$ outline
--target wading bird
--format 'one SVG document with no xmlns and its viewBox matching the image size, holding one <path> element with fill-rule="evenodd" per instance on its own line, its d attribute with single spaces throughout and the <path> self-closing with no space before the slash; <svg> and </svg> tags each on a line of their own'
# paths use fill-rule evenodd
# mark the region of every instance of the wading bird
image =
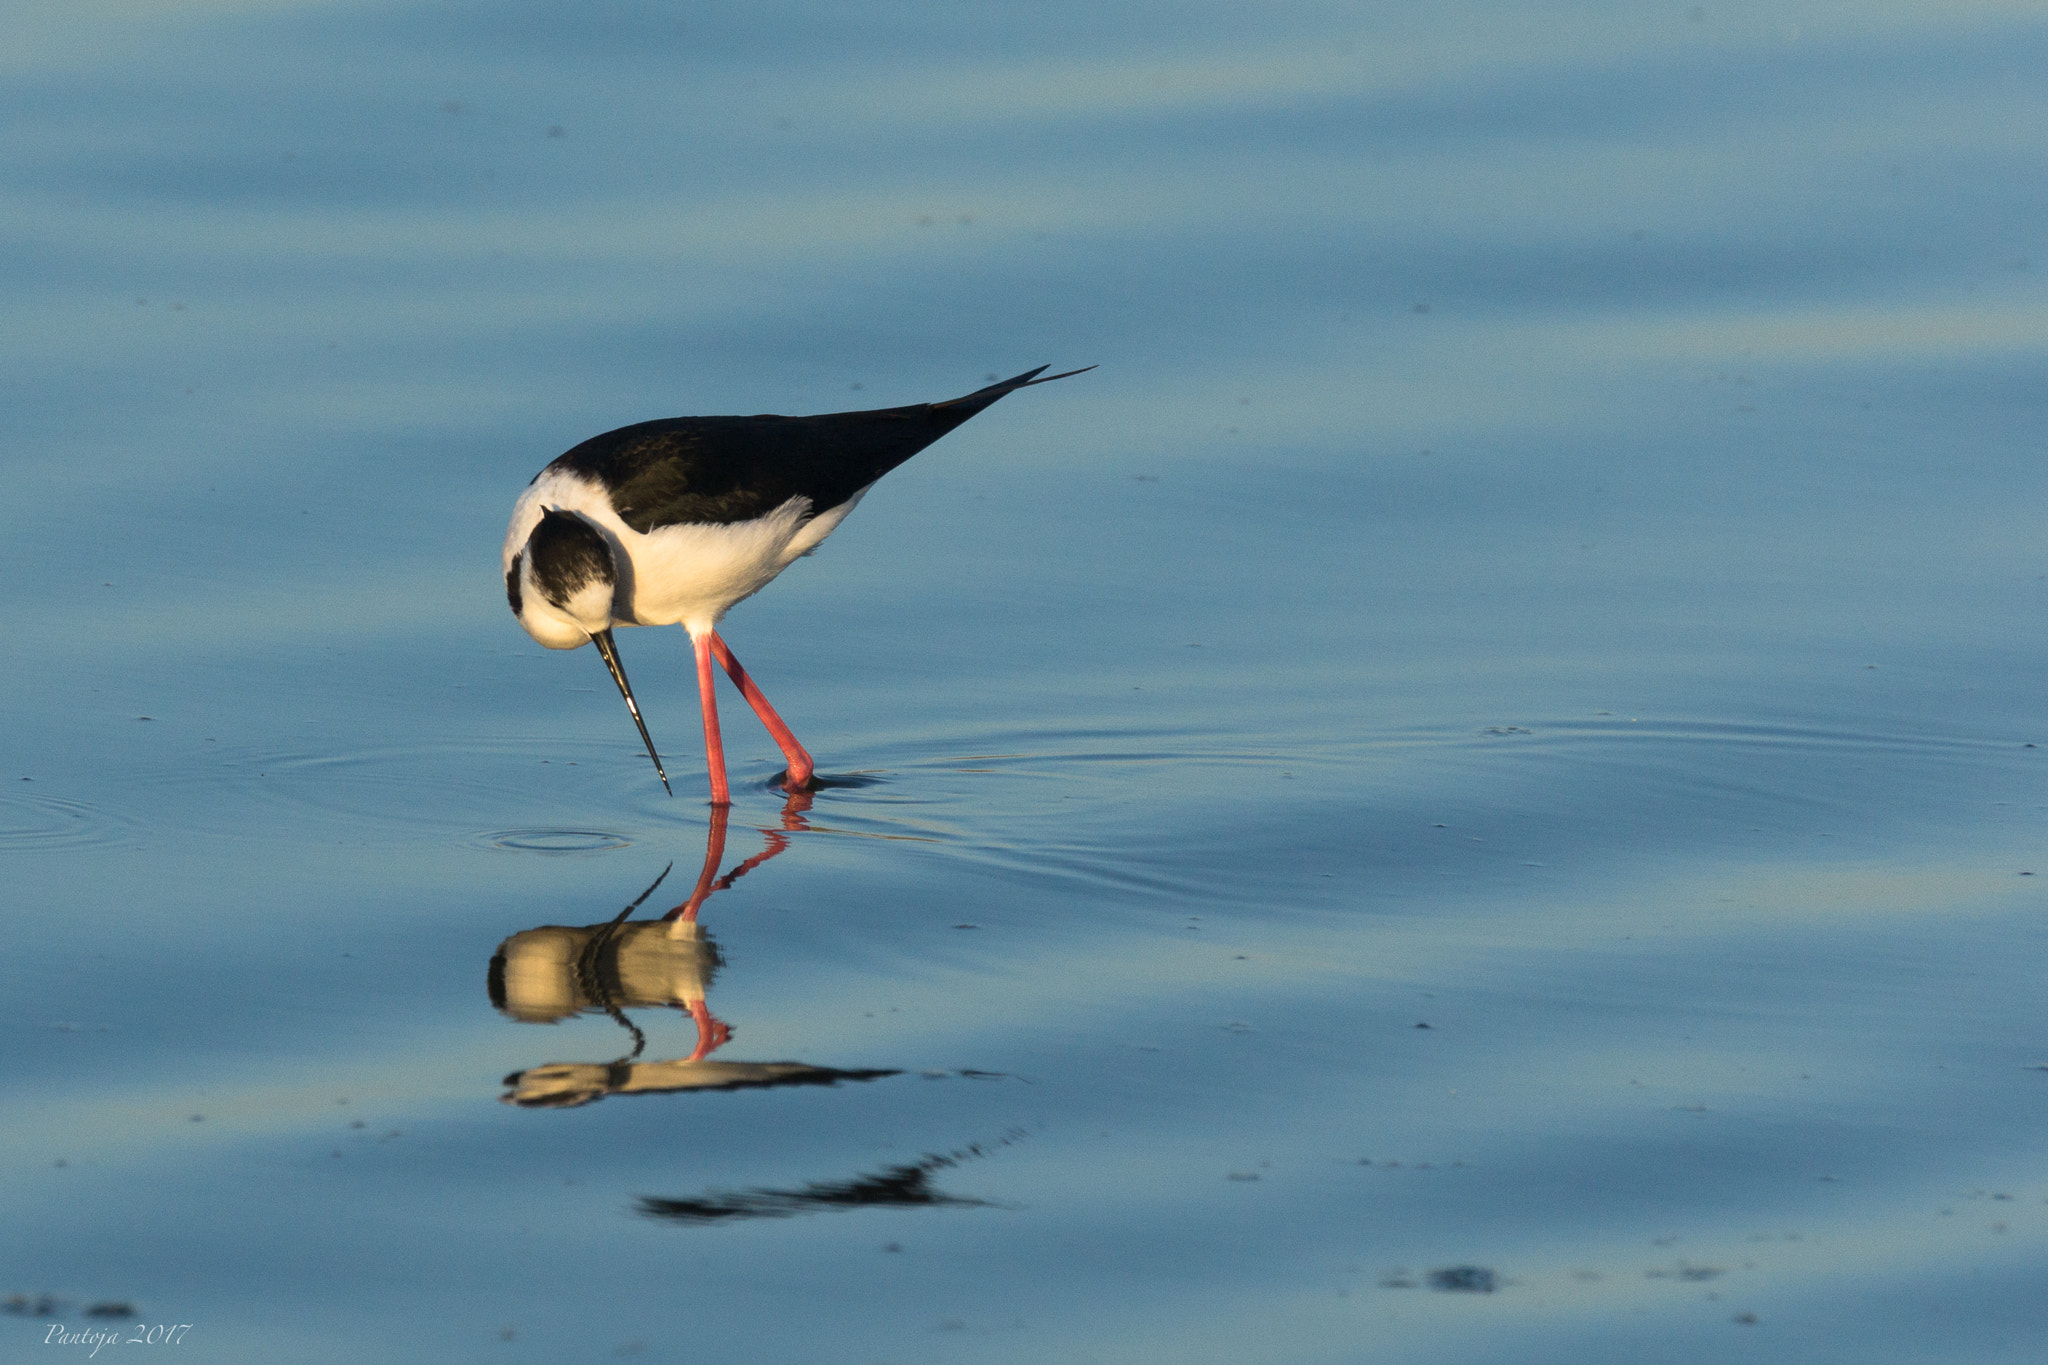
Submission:
<svg viewBox="0 0 2048 1365">
<path fill-rule="evenodd" d="M 591 438 L 556 458 L 537 475 L 515 504 L 502 553 L 508 602 L 525 631 L 548 649 L 573 649 L 594 641 L 628 708 L 666 789 L 669 783 L 619 660 L 611 633 L 615 626 L 683 624 L 693 641 L 712 804 L 730 804 L 714 691 L 713 659 L 724 668 L 775 740 L 788 762 L 785 785 L 794 791 L 811 785 L 815 769 L 811 758 L 716 633 L 724 614 L 822 543 L 882 476 L 1011 391 L 1084 372 L 1040 377 L 1045 365 L 961 397 L 939 403 L 802 417 L 771 415 L 670 418 L 628 426 Z"/>
</svg>

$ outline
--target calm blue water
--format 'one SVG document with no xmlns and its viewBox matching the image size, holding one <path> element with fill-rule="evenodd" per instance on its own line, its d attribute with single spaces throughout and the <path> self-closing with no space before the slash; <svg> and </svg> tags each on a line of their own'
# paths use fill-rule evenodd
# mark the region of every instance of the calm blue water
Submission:
<svg viewBox="0 0 2048 1365">
<path fill-rule="evenodd" d="M 7 410 L 0 870 L 6 879 L 3 1338 L 26 1360 L 78 1358 L 49 1335 L 191 1323 L 179 1344 L 119 1348 L 209 1361 L 2018 1362 L 2040 1359 L 2048 1246 L 2048 706 L 2046 13 L 2024 4 L 706 6 L 24 0 L 0 60 L 0 386 Z M 619 643 L 679 793 L 665 798 L 596 658 L 540 650 L 504 610 L 497 547 L 515 493 L 554 454 L 601 429 L 677 413 L 815 412 L 944 398 L 1040 363 L 1101 369 L 1005 400 L 888 478 L 823 550 L 728 619 L 726 636 L 838 785 L 785 805 L 773 745 L 726 693 L 736 801 L 696 939 L 640 930 L 611 978 L 568 965 L 631 902 L 651 922 L 691 896 L 711 834 L 684 633 L 626 631 Z"/>
</svg>

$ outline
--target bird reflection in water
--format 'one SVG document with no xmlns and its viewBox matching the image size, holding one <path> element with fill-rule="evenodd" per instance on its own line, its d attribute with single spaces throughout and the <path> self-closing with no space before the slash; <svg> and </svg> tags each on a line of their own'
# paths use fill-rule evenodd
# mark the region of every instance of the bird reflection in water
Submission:
<svg viewBox="0 0 2048 1365">
<path fill-rule="evenodd" d="M 653 895 L 673 865 L 609 923 L 581 927 L 541 926 L 506 938 L 491 961 L 488 986 L 493 1006 L 521 1022 L 555 1023 L 582 1013 L 606 1013 L 632 1036 L 632 1049 L 611 1063 L 548 1063 L 507 1075 L 503 1102 L 527 1108 L 575 1107 L 610 1095 L 797 1085 L 828 1085 L 900 1074 L 893 1070 L 844 1071 L 795 1062 L 719 1062 L 707 1058 L 731 1039 L 731 1027 L 711 1014 L 706 997 L 721 960 L 716 945 L 697 920 L 706 899 L 790 847 L 790 833 L 803 831 L 812 795 L 798 791 L 784 805 L 781 828 L 764 830 L 767 847 L 722 876 L 729 807 L 712 807 L 704 864 L 690 897 L 657 919 L 634 921 L 629 916 Z M 626 1014 L 627 1009 L 672 1008 L 689 1013 L 696 1025 L 697 1043 L 688 1058 L 641 1062 L 647 1036 Z"/>
</svg>

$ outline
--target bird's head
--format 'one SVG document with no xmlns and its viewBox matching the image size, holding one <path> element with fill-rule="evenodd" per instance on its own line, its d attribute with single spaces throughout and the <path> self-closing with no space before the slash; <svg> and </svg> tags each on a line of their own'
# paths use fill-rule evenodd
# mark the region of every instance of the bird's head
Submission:
<svg viewBox="0 0 2048 1365">
<path fill-rule="evenodd" d="M 506 571 L 507 602 L 525 630 L 538 642 L 551 649 L 574 649 L 610 628 L 617 581 L 611 546 L 597 529 L 577 515 L 547 509 Z"/>
<path fill-rule="evenodd" d="M 591 523 L 569 513 L 546 509 L 506 569 L 508 603 L 524 629 L 539 643 L 551 649 L 573 649 L 594 642 L 625 702 L 666 790 L 668 781 L 617 654 L 610 631 L 619 576 L 611 545 Z"/>
</svg>

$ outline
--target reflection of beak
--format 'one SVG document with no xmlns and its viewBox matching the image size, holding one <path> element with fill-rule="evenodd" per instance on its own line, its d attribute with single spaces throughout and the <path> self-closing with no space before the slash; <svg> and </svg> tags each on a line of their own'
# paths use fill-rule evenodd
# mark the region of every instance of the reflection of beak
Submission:
<svg viewBox="0 0 2048 1365">
<path fill-rule="evenodd" d="M 658 755 L 643 721 L 627 679 L 617 655 L 610 628 L 595 632 L 591 637 L 623 697 L 666 791 L 673 795 Z"/>
</svg>

